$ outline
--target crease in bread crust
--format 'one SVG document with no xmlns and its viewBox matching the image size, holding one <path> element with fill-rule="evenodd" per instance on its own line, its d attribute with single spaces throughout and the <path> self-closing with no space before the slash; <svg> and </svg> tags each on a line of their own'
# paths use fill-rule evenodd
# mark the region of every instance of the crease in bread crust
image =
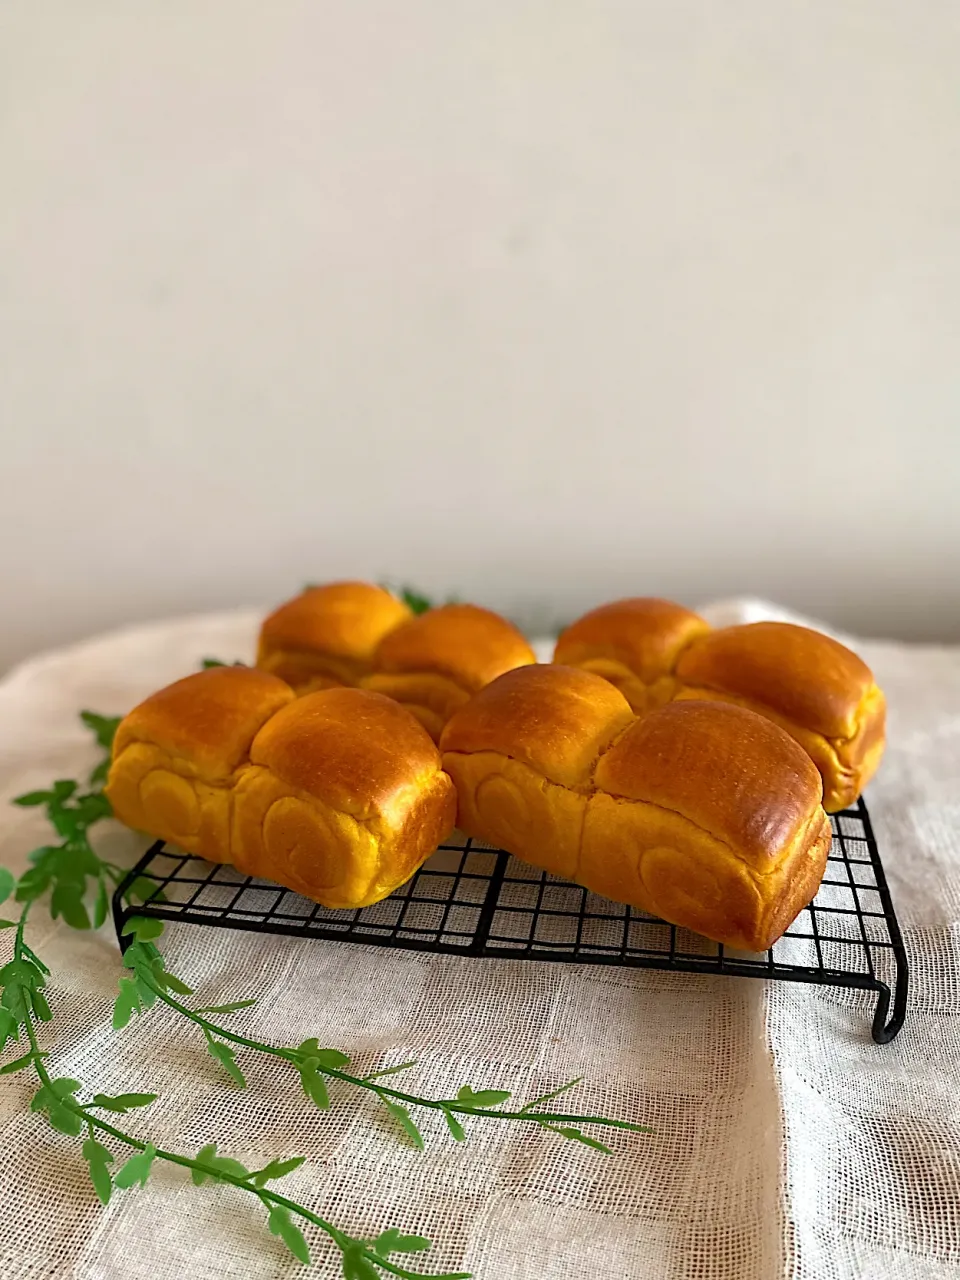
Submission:
<svg viewBox="0 0 960 1280">
<path fill-rule="evenodd" d="M 707 700 L 739 706 L 758 714 L 776 724 L 786 732 L 807 752 L 821 774 L 824 786 L 824 805 L 828 812 L 834 812 L 854 802 L 875 771 L 884 750 L 883 733 L 857 760 L 851 759 L 851 750 L 874 725 L 868 712 L 879 704 L 879 714 L 884 710 L 883 694 L 875 683 L 865 694 L 855 714 L 857 727 L 853 735 L 845 738 L 829 737 L 816 730 L 809 729 L 763 703 L 740 695 L 734 695 L 708 685 L 680 684 L 674 700 Z"/>
<path fill-rule="evenodd" d="M 604 791 L 578 792 L 552 781 L 523 761 L 491 751 L 450 752 L 444 754 L 444 766 L 457 785 L 461 806 L 461 824 L 471 834 L 490 841 L 560 877 L 711 936 L 710 895 L 722 892 L 726 901 L 725 936 L 718 940 L 751 952 L 764 951 L 814 895 L 822 876 L 831 840 L 830 824 L 819 805 L 786 843 L 776 864 L 763 871 L 751 865 L 730 842 L 668 806 L 614 795 Z M 665 852 L 686 869 L 683 879 L 661 878 Z M 621 813 L 623 821 L 611 827 L 611 812 Z M 504 781 L 513 798 L 512 806 L 505 798 Z M 597 848 L 606 851 L 598 863 Z M 707 897 L 698 902 L 697 891 Z"/>
<path fill-rule="evenodd" d="M 687 825 L 694 831 L 705 836 L 728 851 L 733 859 L 740 863 L 753 879 L 762 881 L 779 872 L 779 862 L 762 872 L 744 858 L 732 842 L 718 833 L 706 829 L 680 810 L 661 803 L 645 799 L 639 800 L 600 788 L 594 784 L 572 786 L 553 781 L 523 760 L 506 752 L 485 750 L 475 752 L 449 751 L 444 753 L 444 763 L 450 757 L 478 760 L 483 757 L 506 761 L 528 772 L 542 794 L 553 790 L 579 796 L 588 801 L 594 796 L 601 795 L 615 805 L 630 808 L 641 806 L 667 814 Z M 609 747 L 599 753 L 591 769 L 591 779 L 604 753 Z M 631 728 L 632 724 L 619 732 L 610 744 L 610 748 Z M 795 842 L 813 819 L 808 819 L 798 830 L 794 837 Z M 579 859 L 575 871 L 580 872 Z"/>
<path fill-rule="evenodd" d="M 814 896 L 824 873 L 832 831 L 823 807 L 821 777 L 804 750 L 785 730 L 747 708 L 721 707 L 722 700 L 672 702 L 654 711 L 620 720 L 614 706 L 605 732 L 601 715 L 571 720 L 570 707 L 590 690 L 583 681 L 595 681 L 599 698 L 603 678 L 557 664 L 549 681 L 541 671 L 514 672 L 490 686 L 450 721 L 441 743 L 443 765 L 458 789 L 460 829 L 600 895 L 632 905 L 727 944 L 753 952 L 764 951 Z"/>
<path fill-rule="evenodd" d="M 245 873 L 273 880 L 333 908 L 358 908 L 379 900 L 407 880 L 454 828 L 455 798 L 452 782 L 442 770 L 438 753 L 412 718 L 384 697 L 355 690 L 318 694 L 312 706 L 276 680 L 284 704 L 263 714 L 244 747 L 229 735 L 231 698 L 211 707 L 212 672 L 187 678 L 201 683 L 174 694 L 186 719 L 192 707 L 203 705 L 200 761 L 191 758 L 189 741 L 171 749 L 150 738 L 165 733 L 172 686 L 133 710 L 119 729 L 106 790 L 119 820 L 165 840 L 200 858 L 232 863 Z M 380 747 L 365 766 L 350 754 L 369 723 L 386 740 L 404 745 Z M 232 769 L 205 767 L 203 762 L 221 758 L 232 742 L 243 752 Z M 228 677 L 239 685 L 238 697 L 269 677 L 245 668 L 244 674 Z M 275 762 L 255 758 L 263 734 L 275 753 Z M 309 789 L 313 775 L 323 782 L 317 791 Z"/>
</svg>

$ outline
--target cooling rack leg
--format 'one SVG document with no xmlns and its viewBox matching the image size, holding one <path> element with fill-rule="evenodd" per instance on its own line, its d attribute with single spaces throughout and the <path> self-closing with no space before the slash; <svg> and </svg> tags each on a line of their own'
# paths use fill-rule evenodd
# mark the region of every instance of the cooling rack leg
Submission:
<svg viewBox="0 0 960 1280">
<path fill-rule="evenodd" d="M 872 1037 L 877 1044 L 886 1044 L 892 1041 L 901 1029 L 904 1021 L 907 996 L 907 969 L 905 964 L 898 967 L 892 1015 L 888 1016 L 890 1012 L 891 994 L 889 987 L 883 983 L 877 983 L 877 1001 L 872 1028 Z"/>
</svg>

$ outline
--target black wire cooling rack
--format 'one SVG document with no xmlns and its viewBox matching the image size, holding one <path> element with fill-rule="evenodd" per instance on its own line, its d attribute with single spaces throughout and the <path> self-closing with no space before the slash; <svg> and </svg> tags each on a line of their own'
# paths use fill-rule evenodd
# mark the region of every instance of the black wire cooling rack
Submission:
<svg viewBox="0 0 960 1280">
<path fill-rule="evenodd" d="M 832 816 L 833 843 L 821 889 L 780 940 L 764 954 L 739 953 L 630 907 L 614 903 L 464 836 L 441 846 L 410 881 L 385 900 L 360 910 L 330 910 L 272 883 L 243 875 L 230 866 L 210 864 L 155 843 L 118 886 L 112 905 L 118 940 L 130 915 L 212 926 L 457 955 L 620 966 L 781 980 L 875 992 L 877 997 L 871 1033 L 878 1044 L 892 1041 L 904 1022 L 908 981 L 907 959 L 867 810 L 861 799 L 855 807 Z M 138 875 L 148 876 L 157 886 L 143 905 L 129 906 L 123 896 Z"/>
</svg>

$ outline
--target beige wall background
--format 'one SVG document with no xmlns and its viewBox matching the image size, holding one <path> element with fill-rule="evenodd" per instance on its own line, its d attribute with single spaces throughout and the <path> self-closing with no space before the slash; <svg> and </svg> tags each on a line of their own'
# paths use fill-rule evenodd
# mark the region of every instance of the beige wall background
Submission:
<svg viewBox="0 0 960 1280">
<path fill-rule="evenodd" d="M 615 594 L 662 593 L 690 602 L 750 590 L 865 632 L 960 639 L 960 11 L 952 0 L 404 0 L 164 0 L 8 0 L 0 12 L 0 554 L 4 607 L 0 662 L 127 620 L 283 598 L 308 578 L 383 575 L 474 597 L 540 626 Z"/>
</svg>

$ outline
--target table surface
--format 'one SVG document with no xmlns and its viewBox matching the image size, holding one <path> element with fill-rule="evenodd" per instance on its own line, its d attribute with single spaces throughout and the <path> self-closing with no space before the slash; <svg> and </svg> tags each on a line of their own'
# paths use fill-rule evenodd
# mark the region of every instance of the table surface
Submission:
<svg viewBox="0 0 960 1280">
<path fill-rule="evenodd" d="M 889 752 L 867 796 L 911 962 L 911 998 L 905 1028 L 893 1045 L 876 1046 L 869 1037 L 870 996 L 849 991 L 711 977 L 391 952 L 337 943 L 171 927 L 163 940 L 169 963 L 209 1003 L 257 994 L 259 1006 L 235 1015 L 237 1029 L 283 1044 L 314 1036 L 349 1053 L 361 1070 L 417 1058 L 409 1083 L 422 1092 L 447 1096 L 464 1082 L 534 1096 L 583 1075 L 570 1106 L 650 1124 L 653 1135 L 618 1137 L 612 1157 L 512 1125 L 473 1121 L 468 1142 L 456 1145 L 441 1124 L 425 1123 L 426 1152 L 406 1148 L 365 1097 L 337 1092 L 328 1114 L 310 1109 L 293 1078 L 256 1054 L 239 1055 L 251 1086 L 237 1091 L 175 1014 L 156 1009 L 120 1033 L 109 1028 L 119 966 L 113 933 L 79 934 L 37 912 L 29 937 L 51 967 L 52 1069 L 112 1092 L 149 1090 L 161 1095 L 148 1114 L 128 1117 L 130 1129 L 191 1152 L 210 1141 L 247 1164 L 293 1153 L 309 1157 L 284 1190 L 358 1236 L 393 1225 L 431 1237 L 433 1269 L 468 1269 L 483 1280 L 661 1280 L 802 1280 L 954 1278 L 960 1267 L 960 649 L 855 642 L 889 695 Z M 116 1194 L 106 1210 L 94 1199 L 76 1141 L 55 1133 L 28 1109 L 31 1086 L 25 1076 L 5 1077 L 0 1093 L 1 1280 L 113 1280 L 340 1275 L 339 1257 L 320 1238 L 308 1273 L 266 1231 L 259 1207 L 229 1188 L 193 1188 L 176 1171 L 158 1170 L 144 1190 Z M 257 618 L 237 613 L 167 622 L 111 635 L 28 663 L 0 684 L 0 863 L 20 871 L 27 852 L 48 836 L 42 814 L 2 803 L 57 776 L 80 776 L 96 756 L 75 715 L 82 706 L 118 714 L 154 688 L 195 668 L 201 657 L 249 658 Z M 144 842 L 113 824 L 105 824 L 97 845 L 119 860 L 134 861 Z M 726 602 L 707 611 L 715 621 L 754 619 L 769 611 L 759 602 Z"/>
</svg>

